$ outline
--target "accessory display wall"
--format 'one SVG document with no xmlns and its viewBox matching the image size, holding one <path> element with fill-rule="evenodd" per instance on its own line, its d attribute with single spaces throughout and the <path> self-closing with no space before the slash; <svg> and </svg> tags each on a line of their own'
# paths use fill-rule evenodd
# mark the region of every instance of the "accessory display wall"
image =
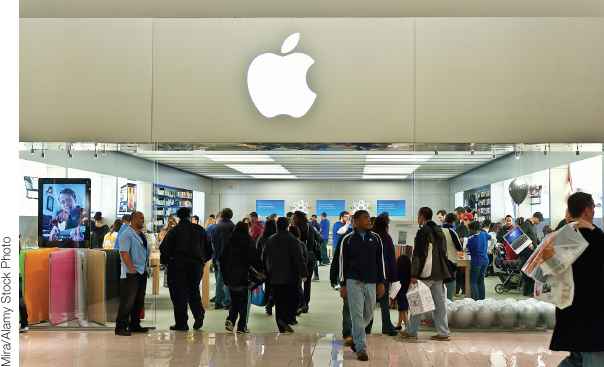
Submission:
<svg viewBox="0 0 604 367">
<path fill-rule="evenodd" d="M 32 250 L 25 252 L 25 259 L 23 279 L 24 287 L 24 297 L 28 310 L 28 322 L 31 324 L 49 320 L 49 291 L 50 287 L 49 276 L 50 253 L 59 250 L 58 248 L 42 249 Z"/>
<path fill-rule="evenodd" d="M 103 249 L 99 251 L 106 252 L 105 275 L 103 278 L 105 281 L 105 305 L 106 319 L 111 322 L 115 322 L 117 316 L 117 312 L 119 307 L 121 283 L 120 281 L 121 269 L 121 259 L 119 254 L 119 250 L 109 249 Z"/>
<path fill-rule="evenodd" d="M 88 302 L 88 320 L 99 324 L 104 325 L 106 321 L 105 306 L 105 276 L 106 272 L 105 267 L 107 253 L 103 251 L 92 250 L 88 250 L 86 262 L 86 273 L 87 283 L 86 294 Z"/>
<path fill-rule="evenodd" d="M 49 306 L 50 320 L 50 325 L 57 325 L 75 319 L 79 308 L 79 280 L 81 261 L 81 256 L 77 250 L 73 249 L 58 251 L 50 254 L 50 267 L 49 271 L 50 285 L 50 302 Z"/>
</svg>

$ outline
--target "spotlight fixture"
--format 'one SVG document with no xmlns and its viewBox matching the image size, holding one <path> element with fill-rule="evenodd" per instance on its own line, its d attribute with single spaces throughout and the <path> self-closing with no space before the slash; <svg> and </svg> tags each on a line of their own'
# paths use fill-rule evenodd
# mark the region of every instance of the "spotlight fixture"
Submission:
<svg viewBox="0 0 604 367">
<path fill-rule="evenodd" d="M 545 143 L 544 146 L 544 155 L 547 155 L 547 143 Z"/>
<path fill-rule="evenodd" d="M 518 151 L 515 151 L 515 157 L 516 159 L 520 159 L 520 156 Z"/>
<path fill-rule="evenodd" d="M 73 156 L 70 152 L 68 155 L 69 158 L 72 158 Z"/>
<path fill-rule="evenodd" d="M 135 145 L 133 153 L 135 155 L 137 155 L 137 145 Z"/>
<path fill-rule="evenodd" d="M 434 150 L 435 155 L 438 155 L 438 152 L 437 145 L 435 145 Z"/>
<path fill-rule="evenodd" d="M 98 158 L 97 147 L 97 143 L 95 143 L 94 159 L 97 159 Z"/>
<path fill-rule="evenodd" d="M 471 155 L 474 155 L 474 143 L 471 143 Z"/>
<path fill-rule="evenodd" d="M 41 156 L 43 159 L 45 156 L 45 155 L 44 151 L 42 151 Z"/>
<path fill-rule="evenodd" d="M 497 158 L 496 157 L 494 150 L 493 151 L 492 158 L 493 160 Z"/>
<path fill-rule="evenodd" d="M 577 143 L 576 151 L 576 155 L 577 155 L 581 154 L 579 152 L 579 144 Z"/>
<path fill-rule="evenodd" d="M 71 151 L 71 147 L 72 147 L 70 143 L 66 144 L 67 153 L 70 159 L 72 156 Z"/>
<path fill-rule="evenodd" d="M 520 146 L 520 150 L 521 148 L 520 153 L 522 156 L 524 152 L 523 149 L 523 145 L 521 142 Z"/>
<path fill-rule="evenodd" d="M 32 153 L 30 154 L 35 154 L 35 150 L 33 146 L 33 142 L 32 145 L 32 147 L 30 152 Z"/>
<path fill-rule="evenodd" d="M 106 150 L 105 143 L 103 143 L 103 145 L 102 154 L 105 155 L 106 154 Z"/>
</svg>

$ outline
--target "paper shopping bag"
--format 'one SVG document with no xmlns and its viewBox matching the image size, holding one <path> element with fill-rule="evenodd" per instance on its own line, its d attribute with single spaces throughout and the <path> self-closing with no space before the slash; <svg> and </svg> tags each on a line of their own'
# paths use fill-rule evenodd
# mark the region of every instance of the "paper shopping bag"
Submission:
<svg viewBox="0 0 604 367">
<path fill-rule="evenodd" d="M 412 286 L 407 295 L 409 306 L 409 311 L 411 315 L 416 315 L 435 310 L 435 306 L 430 289 L 423 282 L 418 280 L 418 282 Z"/>
</svg>

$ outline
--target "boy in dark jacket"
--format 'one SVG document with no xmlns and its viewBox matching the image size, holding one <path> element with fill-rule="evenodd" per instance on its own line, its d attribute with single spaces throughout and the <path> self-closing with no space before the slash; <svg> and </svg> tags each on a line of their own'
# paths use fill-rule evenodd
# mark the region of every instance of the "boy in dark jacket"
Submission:
<svg viewBox="0 0 604 367">
<path fill-rule="evenodd" d="M 572 305 L 563 309 L 556 308 L 556 323 L 549 348 L 554 351 L 570 351 L 571 355 L 561 362 L 560 366 L 604 366 L 604 314 L 601 309 L 604 302 L 604 279 L 603 275 L 604 257 L 604 234 L 601 229 L 592 224 L 594 216 L 595 206 L 593 199 L 590 194 L 578 192 L 570 196 L 568 200 L 568 211 L 573 222 L 578 222 L 575 226 L 589 244 L 587 248 L 572 265 L 575 291 Z"/>
<path fill-rule="evenodd" d="M 353 343 L 351 344 L 352 350 L 356 352 L 358 359 L 364 361 L 368 360 L 365 331 L 365 327 L 371 322 L 376 304 L 376 297 L 381 298 L 385 292 L 384 282 L 385 276 L 382 242 L 380 236 L 368 230 L 371 224 L 369 213 L 361 209 L 354 214 L 355 231 L 343 236 L 339 251 L 340 273 L 340 280 L 342 284 L 340 291 L 341 297 L 348 300 L 352 323 Z"/>
<path fill-rule="evenodd" d="M 187 303 L 189 304 L 195 320 L 193 328 L 197 330 L 203 326 L 205 311 L 202 305 L 199 285 L 202 279 L 205 263 L 212 257 L 212 248 L 210 240 L 204 228 L 191 222 L 190 218 L 191 210 L 187 208 L 180 208 L 177 212 L 177 216 L 181 221 L 167 233 L 160 246 L 160 262 L 170 268 L 170 274 L 168 278 L 168 284 L 170 295 L 174 308 L 175 324 L 169 329 L 185 331 L 190 329 L 187 324 L 188 317 L 187 312 Z"/>
</svg>

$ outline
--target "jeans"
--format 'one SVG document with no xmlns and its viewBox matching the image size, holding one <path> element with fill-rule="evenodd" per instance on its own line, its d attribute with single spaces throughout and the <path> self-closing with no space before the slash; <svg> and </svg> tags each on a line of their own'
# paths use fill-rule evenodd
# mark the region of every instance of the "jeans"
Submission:
<svg viewBox="0 0 604 367">
<path fill-rule="evenodd" d="M 140 327 L 140 315 L 144 307 L 144 302 L 146 291 L 147 277 L 148 277 L 147 273 L 141 274 L 137 272 L 136 274 L 127 273 L 126 278 L 120 280 L 121 285 L 120 294 L 120 302 L 116 319 L 116 330 L 129 328 L 131 329 Z"/>
<path fill-rule="evenodd" d="M 561 362 L 557 367 L 604 367 L 604 352 L 570 352 L 570 355 Z"/>
<path fill-rule="evenodd" d="M 448 322 L 445 304 L 443 297 L 443 281 L 421 281 L 431 290 L 431 294 L 435 305 L 434 318 L 435 325 L 439 336 L 444 337 L 450 336 L 450 330 L 448 326 Z M 413 315 L 409 316 L 409 325 L 407 325 L 406 331 L 409 335 L 416 336 L 421 320 L 421 314 Z"/>
<path fill-rule="evenodd" d="M 314 273 L 315 276 L 318 277 L 319 277 L 318 268 L 318 262 L 319 261 L 315 262 Z"/>
<path fill-rule="evenodd" d="M 168 278 L 169 291 L 174 310 L 175 326 L 180 327 L 187 326 L 188 317 L 187 304 L 188 304 L 195 319 L 200 313 L 205 315 L 205 311 L 202 305 L 202 301 L 200 291 L 200 284 L 203 274 L 203 269 L 183 269 L 176 266 L 170 269 L 170 275 Z"/>
<path fill-rule="evenodd" d="M 471 296 L 475 301 L 480 300 L 485 300 L 485 288 L 484 281 L 487 265 L 480 266 L 470 266 L 470 276 Z"/>
<path fill-rule="evenodd" d="M 343 300 L 343 304 L 342 317 L 343 317 L 342 324 L 342 335 L 344 339 L 345 339 L 352 336 L 352 325 L 350 313 L 349 305 L 347 300 Z"/>
<path fill-rule="evenodd" d="M 391 323 L 390 312 L 390 302 L 388 288 L 389 290 L 389 283 L 385 280 L 384 285 L 386 292 L 378 301 L 380 305 L 382 320 L 382 333 L 392 332 L 395 331 L 394 325 Z M 366 333 L 369 334 L 372 332 L 373 319 L 372 319 L 369 324 L 366 328 Z"/>
<path fill-rule="evenodd" d="M 454 281 L 445 284 L 445 285 L 447 292 L 447 298 L 452 301 L 452 298 L 455 291 L 456 284 L 456 280 L 452 280 Z M 456 278 L 457 270 L 452 274 L 453 278 Z"/>
<path fill-rule="evenodd" d="M 369 323 L 373 317 L 373 313 L 376 305 L 376 283 L 364 283 L 356 284 L 356 280 L 346 279 L 346 290 L 352 325 L 353 342 L 354 342 L 357 352 L 367 350 L 366 341 L 365 328 Z"/>
<path fill-rule="evenodd" d="M 295 283 L 287 284 L 272 285 L 273 291 L 273 295 L 275 302 L 275 319 L 278 328 L 281 333 L 285 332 L 284 328 L 277 322 L 281 320 L 288 324 L 291 324 L 295 318 L 298 304 L 299 286 L 296 282 Z"/>
<path fill-rule="evenodd" d="M 237 323 L 237 331 L 245 331 L 247 320 L 247 313 L 249 302 L 248 303 L 249 297 L 249 289 L 244 289 L 241 291 L 237 291 L 229 290 L 231 301 L 231 305 L 229 310 L 229 314 L 226 319 L 231 321 L 234 326 Z"/>
<path fill-rule="evenodd" d="M 216 260 L 216 270 L 215 268 L 216 276 L 216 281 L 215 302 L 216 304 L 227 305 L 231 303 L 231 299 L 230 294 L 228 287 L 224 285 L 223 277 L 220 271 L 220 263 Z"/>
<path fill-rule="evenodd" d="M 309 250 L 308 257 L 307 269 L 309 275 L 304 283 L 304 297 L 306 305 L 306 307 L 309 307 L 309 304 L 311 296 L 312 275 L 314 268 L 316 264 L 317 258 L 315 253 Z"/>
<path fill-rule="evenodd" d="M 322 263 L 329 266 L 330 262 L 327 250 L 328 239 L 323 238 L 322 247 Z"/>
</svg>

